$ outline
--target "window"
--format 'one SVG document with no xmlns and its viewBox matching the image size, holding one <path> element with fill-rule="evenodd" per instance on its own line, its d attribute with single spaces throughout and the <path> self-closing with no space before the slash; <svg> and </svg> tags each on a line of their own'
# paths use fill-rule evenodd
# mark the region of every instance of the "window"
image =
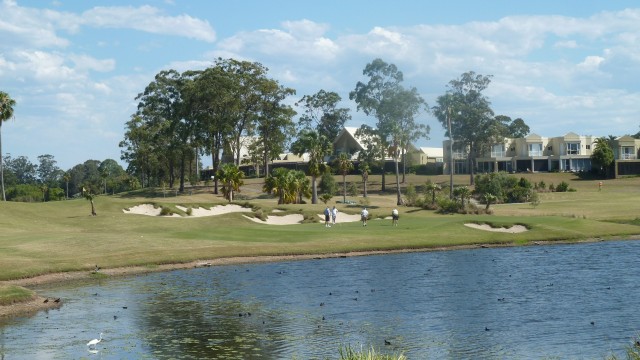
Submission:
<svg viewBox="0 0 640 360">
<path fill-rule="evenodd" d="M 504 157 L 505 155 L 505 148 L 504 144 L 495 144 L 497 145 L 493 145 L 491 151 L 491 157 L 495 158 L 496 157 Z"/>
<path fill-rule="evenodd" d="M 533 144 L 529 144 L 529 156 L 542 156 L 542 144 L 540 143 L 537 143 Z"/>
<path fill-rule="evenodd" d="M 635 150 L 634 147 L 622 147 L 621 150 L 621 159 L 624 160 L 632 160 L 636 158 L 635 154 Z"/>
<path fill-rule="evenodd" d="M 567 155 L 578 155 L 580 152 L 580 143 L 566 143 L 566 151 Z"/>
</svg>

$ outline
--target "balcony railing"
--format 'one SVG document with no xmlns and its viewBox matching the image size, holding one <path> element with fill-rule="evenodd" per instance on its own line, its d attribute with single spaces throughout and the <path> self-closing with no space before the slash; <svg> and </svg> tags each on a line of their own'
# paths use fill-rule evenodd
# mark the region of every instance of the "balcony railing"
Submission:
<svg viewBox="0 0 640 360">
<path fill-rule="evenodd" d="M 630 154 L 624 153 L 620 155 L 620 159 L 623 160 L 636 160 L 637 158 L 638 157 L 634 154 Z"/>
</svg>

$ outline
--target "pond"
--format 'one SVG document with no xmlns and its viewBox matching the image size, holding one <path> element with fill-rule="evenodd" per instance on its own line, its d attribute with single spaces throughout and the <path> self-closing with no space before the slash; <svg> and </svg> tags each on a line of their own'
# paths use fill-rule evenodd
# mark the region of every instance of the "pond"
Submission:
<svg viewBox="0 0 640 360">
<path fill-rule="evenodd" d="M 76 359 L 82 358 L 189 359 L 337 359 L 340 347 L 348 345 L 356 349 L 373 347 L 384 353 L 403 353 L 410 359 L 468 359 L 577 358 L 602 359 L 613 353 L 621 354 L 640 330 L 640 300 L 639 241 L 614 241 L 582 244 L 480 249 L 398 254 L 200 268 L 39 288 L 40 294 L 62 298 L 63 307 L 26 318 L 14 318 L 0 326 L 0 353 L 3 359 Z M 104 339 L 93 349 L 85 344 L 101 333 Z"/>
</svg>

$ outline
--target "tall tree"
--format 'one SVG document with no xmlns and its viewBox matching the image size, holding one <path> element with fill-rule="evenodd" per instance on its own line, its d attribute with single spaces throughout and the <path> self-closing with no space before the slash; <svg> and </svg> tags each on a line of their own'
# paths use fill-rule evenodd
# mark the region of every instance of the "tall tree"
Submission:
<svg viewBox="0 0 640 360">
<path fill-rule="evenodd" d="M 260 91 L 261 93 L 260 103 L 261 107 L 255 125 L 255 130 L 257 137 L 255 148 L 260 150 L 263 164 L 265 171 L 265 175 L 269 175 L 269 162 L 280 154 L 284 152 L 288 144 L 295 133 L 295 127 L 293 121 L 293 117 L 297 114 L 290 106 L 282 103 L 286 97 L 295 94 L 295 90 L 279 85 L 277 81 L 268 79 L 261 83 Z"/>
<path fill-rule="evenodd" d="M 317 204 L 317 177 L 327 171 L 327 166 L 324 160 L 325 156 L 330 154 L 332 150 L 332 145 L 326 137 L 313 130 L 302 130 L 297 139 L 292 145 L 291 148 L 292 152 L 300 156 L 308 152 L 309 159 L 308 162 L 308 170 L 309 174 L 312 178 L 312 204 Z"/>
<path fill-rule="evenodd" d="M 28 157 L 24 156 L 19 156 L 14 159 L 13 160 L 9 155 L 6 159 L 6 167 L 12 174 L 15 179 L 17 184 L 35 184 L 37 181 L 37 165 L 31 162 Z"/>
<path fill-rule="evenodd" d="M 426 104 L 418 94 L 416 88 L 406 89 L 401 86 L 403 75 L 394 64 L 388 64 L 380 59 L 376 59 L 367 65 L 362 73 L 369 78 L 368 83 L 358 82 L 355 89 L 350 94 L 350 99 L 356 101 L 358 110 L 362 110 L 367 115 L 374 115 L 377 119 L 377 127 L 381 137 L 389 143 L 390 154 L 393 158 L 395 163 L 396 183 L 397 204 L 401 206 L 403 202 L 400 189 L 400 181 L 398 161 L 403 147 L 407 146 L 409 141 L 426 135 L 428 128 L 415 122 L 415 117 Z"/>
<path fill-rule="evenodd" d="M 614 154 L 612 149 L 609 144 L 607 137 L 601 137 L 596 139 L 594 148 L 591 155 L 591 160 L 594 167 L 597 168 L 599 173 L 604 176 L 608 176 L 610 166 L 614 161 Z"/>
<path fill-rule="evenodd" d="M 185 97 L 197 124 L 196 134 L 197 142 L 203 146 L 206 153 L 211 155 L 213 170 L 216 174 L 220 166 L 221 154 L 227 139 L 233 136 L 235 116 L 238 108 L 238 100 L 235 95 L 239 91 L 235 89 L 238 85 L 234 78 L 220 66 L 213 66 L 202 71 L 189 73 L 189 76 L 193 77 L 194 81 L 187 84 Z M 218 194 L 218 178 L 214 178 L 214 193 Z"/>
<path fill-rule="evenodd" d="M 338 108 L 338 104 L 342 100 L 338 93 L 321 90 L 313 95 L 306 95 L 295 104 L 302 107 L 304 111 L 299 120 L 299 126 L 303 129 L 314 129 L 320 134 L 324 136 L 331 141 L 335 139 L 344 126 L 347 121 L 351 119 L 348 108 Z"/>
<path fill-rule="evenodd" d="M 346 203 L 346 194 L 347 190 L 346 181 L 346 177 L 351 170 L 353 170 L 354 166 L 349 156 L 345 153 L 340 153 L 338 157 L 335 160 L 335 165 L 338 171 L 342 175 L 343 181 L 343 203 Z"/>
<path fill-rule="evenodd" d="M 467 150 L 470 178 L 470 184 L 474 183 L 475 161 L 478 155 L 497 142 L 502 140 L 506 135 L 507 128 L 495 118 L 488 99 L 482 92 L 487 88 L 491 81 L 491 76 L 484 76 L 471 71 L 463 73 L 460 77 L 449 82 L 447 93 L 438 97 L 437 104 L 433 109 L 435 116 L 446 130 L 450 120 L 451 130 L 455 136 L 454 146 L 458 149 Z"/>
<path fill-rule="evenodd" d="M 57 161 L 55 160 L 53 155 L 47 154 L 38 156 L 39 166 L 38 164 L 37 171 L 38 177 L 41 183 L 46 184 L 50 187 L 57 187 L 64 173 L 57 165 Z"/>
<path fill-rule="evenodd" d="M 15 102 L 6 92 L 0 91 L 0 182 L 2 189 L 2 193 L 3 201 L 6 201 L 6 197 L 4 181 L 3 158 L 1 132 L 1 127 L 3 123 L 13 117 Z"/>
</svg>

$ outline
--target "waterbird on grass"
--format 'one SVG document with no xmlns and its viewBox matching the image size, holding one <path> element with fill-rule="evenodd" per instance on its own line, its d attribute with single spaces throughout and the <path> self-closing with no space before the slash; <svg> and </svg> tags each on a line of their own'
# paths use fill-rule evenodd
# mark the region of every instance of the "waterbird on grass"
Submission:
<svg viewBox="0 0 640 360">
<path fill-rule="evenodd" d="M 97 344 L 101 342 L 102 340 L 103 333 L 100 333 L 99 339 L 94 339 L 88 342 L 87 345 L 88 347 L 92 347 L 95 348 Z"/>
</svg>

